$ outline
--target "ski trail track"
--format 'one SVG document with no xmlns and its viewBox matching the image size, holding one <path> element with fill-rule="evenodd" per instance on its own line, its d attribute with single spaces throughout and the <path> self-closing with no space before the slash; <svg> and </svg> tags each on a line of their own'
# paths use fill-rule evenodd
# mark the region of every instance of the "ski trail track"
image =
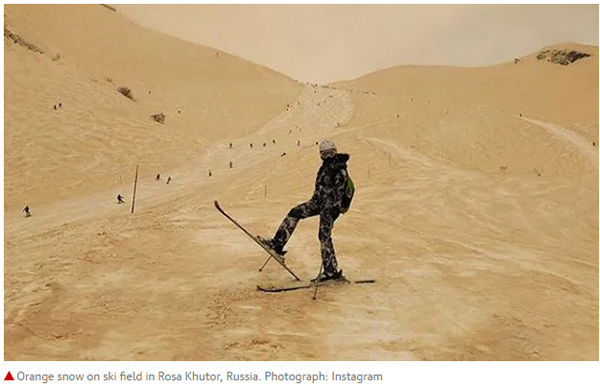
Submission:
<svg viewBox="0 0 600 388">
<path fill-rule="evenodd" d="M 536 119 L 524 117 L 519 117 L 525 121 L 531 123 L 545 129 L 549 133 L 557 139 L 568 142 L 582 154 L 597 171 L 599 167 L 598 149 L 591 146 L 589 141 L 582 136 L 560 125 Z"/>
</svg>

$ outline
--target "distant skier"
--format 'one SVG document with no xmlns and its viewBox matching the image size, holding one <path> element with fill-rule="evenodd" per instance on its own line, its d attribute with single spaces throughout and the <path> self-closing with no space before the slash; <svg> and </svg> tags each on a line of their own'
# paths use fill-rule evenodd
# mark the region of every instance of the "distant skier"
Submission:
<svg viewBox="0 0 600 388">
<path fill-rule="evenodd" d="M 31 217 L 30 209 L 28 205 L 27 204 L 23 210 L 23 211 L 25 214 L 26 219 L 27 217 Z"/>
<path fill-rule="evenodd" d="M 291 209 L 286 217 L 282 222 L 273 238 L 267 238 L 257 237 L 265 244 L 281 255 L 285 254 L 283 249 L 295 230 L 299 220 L 318 215 L 320 220 L 318 237 L 321 245 L 321 254 L 324 271 L 312 281 L 343 280 L 342 270 L 338 270 L 331 234 L 334 223 L 342 211 L 342 200 L 345 194 L 348 181 L 347 162 L 349 158 L 349 154 L 338 154 L 335 144 L 329 140 L 325 140 L 319 146 L 320 156 L 323 162 L 317 174 L 314 193 L 308 201 Z"/>
<path fill-rule="evenodd" d="M 172 180 L 170 176 L 169 176 L 166 182 L 166 184 L 169 184 L 171 180 Z"/>
<path fill-rule="evenodd" d="M 155 180 L 158 181 L 160 180 L 160 173 L 156 175 Z"/>
<path fill-rule="evenodd" d="M 208 176 L 211 177 L 212 175 L 212 173 L 210 169 L 208 171 Z"/>
<path fill-rule="evenodd" d="M 118 194 L 117 197 L 118 204 L 120 204 L 124 203 L 124 197 L 120 194 Z"/>
</svg>

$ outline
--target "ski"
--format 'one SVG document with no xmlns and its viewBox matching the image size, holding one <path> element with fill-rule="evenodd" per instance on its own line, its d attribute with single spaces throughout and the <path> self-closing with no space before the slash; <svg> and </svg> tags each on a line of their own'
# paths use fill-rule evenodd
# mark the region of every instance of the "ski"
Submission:
<svg viewBox="0 0 600 388">
<path fill-rule="evenodd" d="M 287 286 L 265 286 L 257 285 L 257 290 L 264 292 L 271 293 L 284 292 L 312 288 L 317 286 L 317 282 L 303 282 L 299 284 L 295 284 Z M 318 283 L 319 288 L 324 287 L 339 285 L 358 284 L 369 284 L 377 282 L 372 279 L 363 279 L 365 280 L 348 281 L 350 280 L 332 281 L 327 281 Z"/>
<path fill-rule="evenodd" d="M 256 243 L 266 251 L 272 257 L 285 269 L 298 281 L 302 280 L 292 272 L 290 268 L 286 265 L 284 261 L 285 259 L 272 250 L 267 246 L 261 243 L 258 238 L 250 233 L 242 226 L 235 220 L 226 213 L 220 206 L 217 200 L 215 199 L 214 204 L 217 210 L 229 220 L 239 228 L 247 235 Z"/>
</svg>

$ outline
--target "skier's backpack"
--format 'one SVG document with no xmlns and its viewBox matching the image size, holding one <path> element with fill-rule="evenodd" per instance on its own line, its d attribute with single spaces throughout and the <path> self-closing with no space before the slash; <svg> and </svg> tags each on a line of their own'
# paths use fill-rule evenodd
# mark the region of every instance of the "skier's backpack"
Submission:
<svg viewBox="0 0 600 388">
<path fill-rule="evenodd" d="M 352 180 L 348 173 L 347 178 L 346 188 L 342 198 L 341 205 L 341 213 L 345 213 L 349 210 L 355 190 L 355 188 Z"/>
</svg>

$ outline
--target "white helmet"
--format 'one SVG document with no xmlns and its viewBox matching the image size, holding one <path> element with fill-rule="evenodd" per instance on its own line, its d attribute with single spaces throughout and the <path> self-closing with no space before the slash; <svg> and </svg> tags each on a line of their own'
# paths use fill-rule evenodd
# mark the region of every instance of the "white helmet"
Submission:
<svg viewBox="0 0 600 388">
<path fill-rule="evenodd" d="M 330 140 L 325 140 L 320 143 L 319 148 L 319 152 L 322 153 L 329 153 L 333 152 L 334 155 L 337 151 L 335 144 Z"/>
</svg>

